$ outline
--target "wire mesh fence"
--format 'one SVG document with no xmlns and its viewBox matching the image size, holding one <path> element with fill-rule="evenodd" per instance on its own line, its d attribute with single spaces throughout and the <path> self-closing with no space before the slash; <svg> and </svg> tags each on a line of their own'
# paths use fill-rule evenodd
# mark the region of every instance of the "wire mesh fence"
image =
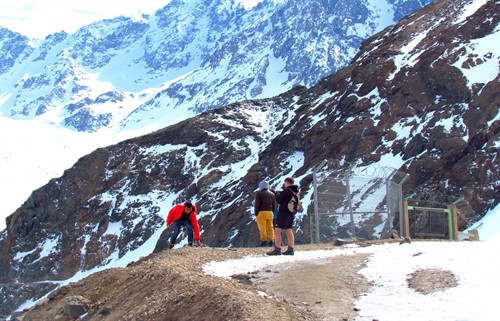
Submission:
<svg viewBox="0 0 500 321">
<path fill-rule="evenodd" d="M 392 228 L 392 218 L 401 211 L 402 185 L 406 179 L 407 175 L 387 167 L 373 166 L 341 166 L 324 162 L 315 168 L 313 175 L 313 180 L 315 192 L 314 197 L 315 202 L 313 227 L 315 231 L 315 242 L 327 241 L 331 238 L 338 238 L 353 237 L 371 239 L 388 237 Z"/>
<path fill-rule="evenodd" d="M 437 239 L 449 239 L 449 226 L 448 213 L 441 210 L 421 209 L 415 209 L 410 211 L 409 219 L 410 233 L 410 238 Z"/>
</svg>

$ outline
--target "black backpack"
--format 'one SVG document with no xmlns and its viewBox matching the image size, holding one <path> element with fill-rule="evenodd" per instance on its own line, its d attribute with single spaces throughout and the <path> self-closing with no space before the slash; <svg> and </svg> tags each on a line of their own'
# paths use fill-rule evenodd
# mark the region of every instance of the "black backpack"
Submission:
<svg viewBox="0 0 500 321">
<path fill-rule="evenodd" d="M 297 213 L 300 207 L 300 204 L 299 193 L 295 193 L 292 191 L 293 194 L 289 201 L 287 205 L 288 210 L 293 214 Z"/>
</svg>

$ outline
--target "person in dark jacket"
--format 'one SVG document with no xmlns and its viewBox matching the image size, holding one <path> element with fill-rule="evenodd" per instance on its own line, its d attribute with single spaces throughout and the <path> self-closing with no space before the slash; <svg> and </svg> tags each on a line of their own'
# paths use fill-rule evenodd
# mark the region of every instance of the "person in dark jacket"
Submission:
<svg viewBox="0 0 500 321">
<path fill-rule="evenodd" d="M 294 236 L 293 229 L 294 213 L 290 212 L 287 205 L 295 193 L 297 196 L 299 192 L 298 186 L 294 184 L 293 178 L 287 177 L 284 182 L 285 189 L 276 193 L 276 201 L 279 205 L 279 211 L 274 225 L 275 229 L 274 233 L 275 237 L 275 247 L 273 251 L 267 253 L 267 255 L 294 255 Z M 282 238 L 282 234 L 283 229 L 287 238 L 288 248 L 285 252 L 281 253 Z"/>
<path fill-rule="evenodd" d="M 188 243 L 189 246 L 193 246 L 193 239 L 196 240 L 196 246 L 200 246 L 200 230 L 196 214 L 197 209 L 195 205 L 190 202 L 186 202 L 183 204 L 178 204 L 173 207 L 169 212 L 166 221 L 167 227 L 172 225 L 172 233 L 169 242 L 169 249 L 173 248 L 175 244 L 177 238 L 180 232 L 180 228 L 183 226 L 187 229 Z"/>
<path fill-rule="evenodd" d="M 263 181 L 259 183 L 259 190 L 255 196 L 254 213 L 255 211 L 257 225 L 260 233 L 260 246 L 272 246 L 274 240 L 273 217 L 273 212 L 275 208 L 276 204 L 276 198 L 274 193 L 269 190 L 269 185 L 267 181 Z"/>
</svg>

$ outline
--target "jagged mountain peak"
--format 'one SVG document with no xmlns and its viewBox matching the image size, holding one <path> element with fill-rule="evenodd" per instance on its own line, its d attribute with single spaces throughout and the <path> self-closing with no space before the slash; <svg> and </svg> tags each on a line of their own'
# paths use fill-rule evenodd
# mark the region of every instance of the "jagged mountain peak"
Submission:
<svg viewBox="0 0 500 321">
<path fill-rule="evenodd" d="M 0 52 L 3 58 L 0 63 L 0 74 L 8 71 L 14 65 L 17 60 L 22 58 L 30 54 L 33 48 L 28 38 L 27 37 L 0 26 Z"/>
<path fill-rule="evenodd" d="M 138 108 L 120 124 L 121 132 L 143 126 L 148 122 L 142 119 L 156 119 L 158 124 L 167 124 L 172 122 L 169 113 L 191 115 L 243 99 L 270 97 L 280 92 L 298 85 L 312 85 L 319 79 L 335 71 L 349 62 L 359 46 L 361 39 L 394 22 L 394 9 L 383 6 L 376 2 L 362 3 L 341 1 L 328 3 L 320 2 L 314 5 L 297 1 L 285 1 L 271 11 L 264 6 L 254 13 L 257 17 L 219 46 L 200 66 L 184 77 L 173 82 L 152 99 Z M 159 106 L 168 106 L 168 110 L 162 111 Z M 384 13 L 384 7 L 390 14 Z"/>
<path fill-rule="evenodd" d="M 248 10 L 239 1 L 173 1 L 152 15 L 139 18 L 119 17 L 93 23 L 70 35 L 61 32 L 47 37 L 34 51 L 32 55 L 17 57 L 18 68 L 11 63 L 2 75 L 2 94 L 11 94 L 0 106 L 2 114 L 15 118 L 32 118 L 38 115 L 37 111 L 59 110 L 56 120 L 62 125 L 82 131 L 95 131 L 108 126 L 119 126 L 121 131 L 147 125 L 140 120 L 157 117 L 157 129 L 172 123 L 168 118 L 158 118 L 155 114 L 168 112 L 175 109 L 180 116 L 180 108 L 187 116 L 245 99 L 271 97 L 297 85 L 312 85 L 320 79 L 346 65 L 353 57 L 363 39 L 395 21 L 398 12 L 414 9 L 429 2 L 412 0 L 390 3 L 372 1 L 303 3 L 295 0 L 281 1 L 263 1 Z M 58 78 L 51 74 L 50 65 L 57 64 L 59 59 L 71 59 L 71 68 L 78 68 L 88 74 L 86 78 L 96 80 L 92 90 L 73 92 L 70 86 L 62 83 L 59 96 L 56 100 L 47 87 L 36 95 L 28 95 L 18 88 L 41 87 L 45 84 L 58 82 Z M 109 90 L 132 94 L 133 98 L 122 102 L 112 110 L 89 105 L 94 114 L 75 122 L 77 117 L 63 108 L 86 98 L 92 98 Z M 112 120 L 99 126 L 95 126 L 103 116 Z M 123 113 L 123 108 L 133 115 L 121 123 L 127 113 Z M 170 107 L 165 110 L 157 108 L 159 104 Z M 161 98 L 157 100 L 156 92 L 162 92 Z M 94 90 L 103 86 L 107 87 L 100 92 Z"/>
</svg>

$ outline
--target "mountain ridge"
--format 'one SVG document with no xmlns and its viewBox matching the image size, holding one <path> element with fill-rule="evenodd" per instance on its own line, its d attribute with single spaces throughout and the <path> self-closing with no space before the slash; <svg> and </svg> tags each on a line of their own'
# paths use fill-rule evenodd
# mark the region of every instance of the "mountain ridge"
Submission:
<svg viewBox="0 0 500 321">
<path fill-rule="evenodd" d="M 80 131 L 93 132 L 117 123 L 122 123 L 119 127 L 136 128 L 138 122 L 157 114 L 158 105 L 169 106 L 165 112 L 180 108 L 187 116 L 238 101 L 253 98 L 268 98 L 298 85 L 310 86 L 323 77 L 346 65 L 353 56 L 363 38 L 395 21 L 404 10 L 413 10 L 431 1 L 389 1 L 386 6 L 395 13 L 381 17 L 381 8 L 371 2 L 350 3 L 343 1 L 327 4 L 321 2 L 304 4 L 294 0 L 280 2 L 263 1 L 248 11 L 239 4 L 199 0 L 189 4 L 182 1 L 172 1 L 153 15 L 143 15 L 142 20 L 123 17 L 99 21 L 83 27 L 73 34 L 61 32 L 50 35 L 36 47 L 28 47 L 28 38 L 19 38 L 5 29 L 6 45 L 1 45 L 2 51 L 21 52 L 13 46 L 24 48 L 24 54 L 13 55 L 14 60 L 4 64 L 1 95 L 12 91 L 11 96 L 2 103 L 1 111 L 5 116 L 23 119 L 35 117 L 57 108 L 61 125 Z M 133 97 L 107 106 L 96 102 L 94 98 L 110 91 L 120 96 Z M 162 118 L 156 129 L 174 123 L 168 118 Z M 138 117 L 121 120 L 134 110 Z M 322 48 L 321 54 L 308 54 Z M 277 75 L 281 83 L 272 81 Z M 146 106 L 155 106 L 149 113 Z M 127 109 L 124 114 L 117 107 Z M 141 93 L 153 89 L 151 94 Z"/>
<path fill-rule="evenodd" d="M 58 138 L 75 136 L 71 131 L 86 133 L 86 143 L 98 147 L 113 144 L 123 139 L 151 132 L 191 117 L 207 109 L 220 107 L 229 103 L 256 98 L 269 98 L 300 84 L 309 86 L 348 63 L 357 51 L 361 40 L 429 2 L 413 0 L 401 1 L 347 1 L 303 3 L 297 0 L 281 1 L 264 1 L 249 10 L 227 6 L 231 2 L 198 0 L 190 4 L 199 4 L 203 10 L 194 12 L 178 0 L 152 14 L 133 18 L 119 17 L 96 22 L 69 34 L 62 31 L 50 35 L 43 40 L 33 40 L 1 28 L 0 51 L 12 55 L 13 59 L 0 62 L 5 70 L 0 76 L 0 116 L 19 121 L 19 127 L 38 128 L 37 121 L 45 124 L 48 130 L 61 129 Z M 73 165 L 77 158 L 89 152 L 88 148 L 79 149 L 79 139 L 45 143 L 46 149 L 57 155 L 58 160 L 35 163 L 28 160 L 39 157 L 40 139 L 28 140 L 21 128 L 13 134 L 4 128 L 5 146 L 16 146 L 16 141 L 26 147 L 23 153 L 14 148 L 2 149 L 0 160 L 2 180 L 0 190 L 16 195 L 2 204 L 0 228 L 5 228 L 4 218 L 11 213 L 28 197 L 31 192 Z M 38 177 L 32 184 L 19 184 L 18 177 L 26 174 Z M 204 28 L 209 24 L 213 30 L 208 34 Z M 292 16 L 301 11 L 305 13 L 297 17 Z M 196 24 L 185 26 L 186 20 Z M 34 135 L 45 135 L 39 131 Z M 65 163 L 58 159 L 69 159 Z"/>
</svg>

